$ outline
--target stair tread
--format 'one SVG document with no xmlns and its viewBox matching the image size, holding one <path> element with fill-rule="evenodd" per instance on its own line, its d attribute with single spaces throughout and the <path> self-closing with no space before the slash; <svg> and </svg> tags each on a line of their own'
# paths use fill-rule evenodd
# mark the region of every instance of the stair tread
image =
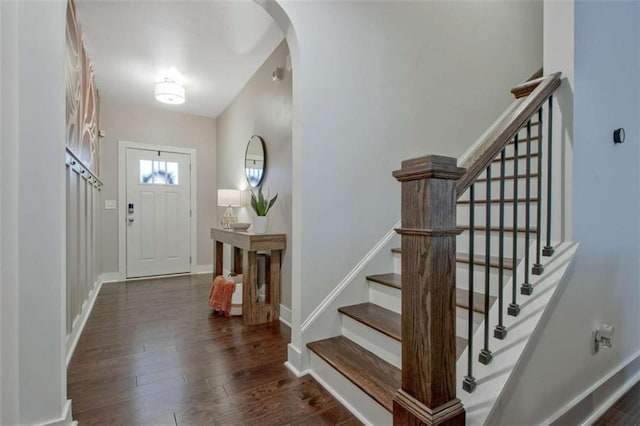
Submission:
<svg viewBox="0 0 640 426">
<path fill-rule="evenodd" d="M 337 336 L 327 339 L 308 343 L 307 347 L 390 412 L 393 410 L 393 396 L 396 391 L 401 388 L 401 371 L 397 368 L 343 336 Z"/>
<path fill-rule="evenodd" d="M 401 315 L 370 302 L 338 308 L 338 311 L 378 331 L 398 341 L 402 341 L 401 334 Z M 467 340 L 456 335 L 456 356 L 459 357 L 467 346 Z M 464 291 L 464 296 L 468 299 L 468 292 Z"/>
<path fill-rule="evenodd" d="M 526 136 L 522 137 L 519 137 L 518 139 L 518 143 L 526 143 L 527 141 L 527 140 Z M 540 138 L 537 136 L 532 136 L 531 139 L 532 143 L 534 141 L 536 141 Z M 513 145 L 515 141 L 513 140 L 515 139 L 511 139 L 506 145 Z"/>
<path fill-rule="evenodd" d="M 380 274 L 367 276 L 367 280 L 399 289 L 401 289 L 401 274 L 389 273 L 387 274 Z"/>
<path fill-rule="evenodd" d="M 505 176 L 506 181 L 507 180 L 511 180 L 517 177 L 515 176 L 517 175 L 511 175 L 509 176 Z M 488 180 L 485 178 L 480 178 L 475 181 L 475 183 L 483 182 L 485 182 Z M 491 178 L 491 181 L 498 181 L 500 180 L 500 176 L 495 176 Z M 528 176 L 525 174 L 519 174 L 518 173 L 517 178 L 525 178 Z M 532 178 L 537 178 L 538 174 L 536 173 L 531 173 L 530 176 Z"/>
<path fill-rule="evenodd" d="M 505 161 L 510 161 L 515 159 L 515 156 L 511 155 L 505 157 Z M 525 154 L 519 154 L 518 157 L 518 159 L 526 159 L 527 155 Z M 537 152 L 533 153 L 534 152 L 530 153 L 531 158 L 532 157 L 538 157 L 538 153 Z M 502 158 L 498 157 L 491 161 L 494 162 L 500 162 Z"/>
<path fill-rule="evenodd" d="M 395 288 L 401 289 L 401 274 L 397 274 L 384 274 L 367 276 L 367 280 L 375 282 Z M 469 292 L 464 289 L 456 288 L 456 306 L 466 309 L 469 309 L 468 302 Z M 483 314 L 485 313 L 483 297 L 485 296 L 480 293 L 474 292 L 474 302 L 473 311 Z M 494 303 L 497 297 L 489 295 L 490 302 L 490 306 Z"/>
<path fill-rule="evenodd" d="M 481 254 L 482 255 L 474 255 L 474 265 L 486 265 L 486 259 L 485 255 Z M 470 263 L 470 258 L 468 254 L 464 254 L 458 253 L 456 256 L 456 261 L 463 263 Z M 489 262 L 489 266 L 499 268 L 500 264 L 500 258 L 496 256 L 490 256 Z M 504 257 L 503 260 L 503 264 L 504 268 L 512 270 L 514 262 L 512 258 Z"/>
<path fill-rule="evenodd" d="M 480 199 L 473 202 L 476 204 L 486 204 L 487 200 L 485 199 Z M 470 200 L 458 200 L 457 203 L 459 205 L 465 204 L 470 204 Z M 506 203 L 514 203 L 514 199 L 512 198 L 505 198 L 504 201 Z M 533 197 L 528 200 L 533 203 L 537 203 L 538 202 L 538 198 L 537 197 Z M 501 199 L 491 199 L 490 202 L 495 204 L 499 204 L 500 200 Z M 519 203 L 523 203 L 527 201 L 527 199 L 525 198 L 518 198 L 517 201 Z"/>
<path fill-rule="evenodd" d="M 478 265 L 483 266 L 486 264 L 486 260 L 484 254 L 479 254 L 474 257 L 474 265 Z M 469 263 L 469 255 L 464 253 L 456 253 L 456 261 L 462 263 Z M 508 257 L 504 257 L 504 268 L 513 270 L 513 259 Z M 490 266 L 495 267 L 499 267 L 499 257 L 491 256 L 490 259 Z M 401 254 L 402 251 L 401 248 L 391 248 L 392 253 Z M 474 228 L 477 230 L 480 228 Z M 485 228 L 481 228 L 484 230 Z"/>
<path fill-rule="evenodd" d="M 330 338 L 308 343 L 307 347 L 382 406 L 389 411 L 393 412 L 393 396 L 401 386 L 401 370 L 358 345 L 344 336 L 336 336 Z M 468 343 L 464 338 L 456 337 L 457 356 L 458 358 Z"/>
<path fill-rule="evenodd" d="M 338 308 L 338 311 L 398 341 L 401 341 L 401 315 L 375 304 L 367 302 Z"/>
<path fill-rule="evenodd" d="M 465 309 L 469 309 L 468 299 L 469 297 L 469 291 L 462 289 L 456 289 L 456 304 L 457 306 Z M 473 292 L 473 311 L 482 314 L 486 313 L 484 305 L 484 294 Z M 489 306 L 490 308 L 497 299 L 497 297 L 489 295 Z"/>
<path fill-rule="evenodd" d="M 486 231 L 486 227 L 484 226 L 474 226 L 474 230 L 477 231 Z M 458 225 L 456 226 L 460 229 L 466 230 L 465 231 L 470 229 L 471 228 L 467 225 Z M 514 232 L 514 228 L 512 227 L 505 227 L 504 230 L 506 232 Z M 495 226 L 493 226 L 489 229 L 493 232 L 497 232 L 499 231 L 499 227 Z M 524 232 L 527 230 L 523 227 L 518 227 L 516 232 Z M 537 228 L 535 227 L 531 227 L 529 231 L 531 232 L 529 233 L 537 233 Z"/>
</svg>

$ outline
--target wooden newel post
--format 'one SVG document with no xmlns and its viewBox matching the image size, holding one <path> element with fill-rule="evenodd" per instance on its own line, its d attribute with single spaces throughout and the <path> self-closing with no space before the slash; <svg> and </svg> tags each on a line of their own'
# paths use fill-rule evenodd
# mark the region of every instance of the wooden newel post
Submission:
<svg viewBox="0 0 640 426">
<path fill-rule="evenodd" d="M 466 170 L 458 167 L 455 157 L 427 156 L 402 162 L 402 169 L 394 172 L 394 177 L 402 183 L 402 226 L 396 231 L 401 235 L 402 261 L 402 387 L 394 396 L 393 413 L 394 425 L 461 425 L 465 423 L 465 412 L 461 402 L 456 396 L 455 284 L 456 254 L 456 237 L 461 231 L 456 228 L 456 181 Z"/>
</svg>

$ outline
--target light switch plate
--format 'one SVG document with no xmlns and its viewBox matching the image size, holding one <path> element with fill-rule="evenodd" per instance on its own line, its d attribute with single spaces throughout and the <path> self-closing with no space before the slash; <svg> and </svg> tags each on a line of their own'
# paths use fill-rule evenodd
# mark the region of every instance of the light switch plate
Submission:
<svg viewBox="0 0 640 426">
<path fill-rule="evenodd" d="M 105 210 L 113 210 L 117 208 L 116 200 L 105 200 Z"/>
</svg>

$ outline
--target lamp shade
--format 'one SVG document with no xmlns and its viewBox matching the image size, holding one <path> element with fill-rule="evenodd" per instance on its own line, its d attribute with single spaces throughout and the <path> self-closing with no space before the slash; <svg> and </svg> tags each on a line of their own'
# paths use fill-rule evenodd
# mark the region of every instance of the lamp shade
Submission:
<svg viewBox="0 0 640 426">
<path fill-rule="evenodd" d="M 173 81 L 167 79 L 163 82 L 157 83 L 155 86 L 155 98 L 160 102 L 170 104 L 181 104 L 185 102 L 185 91 L 184 87 L 178 84 Z"/>
<path fill-rule="evenodd" d="M 241 206 L 241 191 L 233 189 L 218 189 L 218 206 L 228 206 L 237 207 Z"/>
</svg>

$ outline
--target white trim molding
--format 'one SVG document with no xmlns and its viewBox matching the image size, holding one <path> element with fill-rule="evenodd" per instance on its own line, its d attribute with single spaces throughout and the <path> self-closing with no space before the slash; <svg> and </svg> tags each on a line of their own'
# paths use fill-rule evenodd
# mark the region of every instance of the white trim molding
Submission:
<svg viewBox="0 0 640 426">
<path fill-rule="evenodd" d="M 73 323 L 73 326 L 70 334 L 66 336 L 66 367 L 68 368 L 69 364 L 81 335 L 92 310 L 103 283 L 104 282 L 102 276 L 99 276 L 97 281 L 90 292 L 87 299 L 83 305 L 82 311 Z"/>
<path fill-rule="evenodd" d="M 291 328 L 292 328 L 291 321 L 292 315 L 292 311 L 288 308 L 281 304 L 279 309 L 280 311 L 279 321 Z"/>
<path fill-rule="evenodd" d="M 197 265 L 195 274 L 204 274 L 213 273 L 213 264 L 208 264 L 204 265 Z"/>
<path fill-rule="evenodd" d="M 105 283 L 109 283 L 116 282 L 120 281 L 120 273 L 118 272 L 108 272 L 110 273 L 105 273 L 101 274 L 101 280 L 103 284 Z"/>
<path fill-rule="evenodd" d="M 190 193 L 190 201 L 192 214 L 190 227 L 191 239 L 190 248 L 192 260 L 197 259 L 197 173 L 196 165 L 197 163 L 197 153 L 195 149 L 189 148 L 151 144 L 120 140 L 118 144 L 118 234 L 119 238 L 118 243 L 118 265 L 119 273 L 118 280 L 123 281 L 127 280 L 126 273 L 126 229 L 124 219 L 126 215 L 126 151 L 128 148 L 178 153 L 189 155 L 191 168 L 190 173 L 191 188 Z M 194 274 L 199 273 L 197 265 L 193 261 L 191 264 L 190 273 Z"/>
<path fill-rule="evenodd" d="M 77 423 L 72 420 L 71 400 L 67 400 L 64 404 L 62 414 L 60 418 L 55 420 L 44 422 L 36 426 L 67 426 L 76 425 Z"/>
<path fill-rule="evenodd" d="M 550 416 L 543 424 L 549 424 L 562 425 L 574 419 L 585 425 L 593 424 L 631 388 L 640 381 L 640 350 L 628 358 L 605 376 L 586 389 L 579 395 Z"/>
</svg>

